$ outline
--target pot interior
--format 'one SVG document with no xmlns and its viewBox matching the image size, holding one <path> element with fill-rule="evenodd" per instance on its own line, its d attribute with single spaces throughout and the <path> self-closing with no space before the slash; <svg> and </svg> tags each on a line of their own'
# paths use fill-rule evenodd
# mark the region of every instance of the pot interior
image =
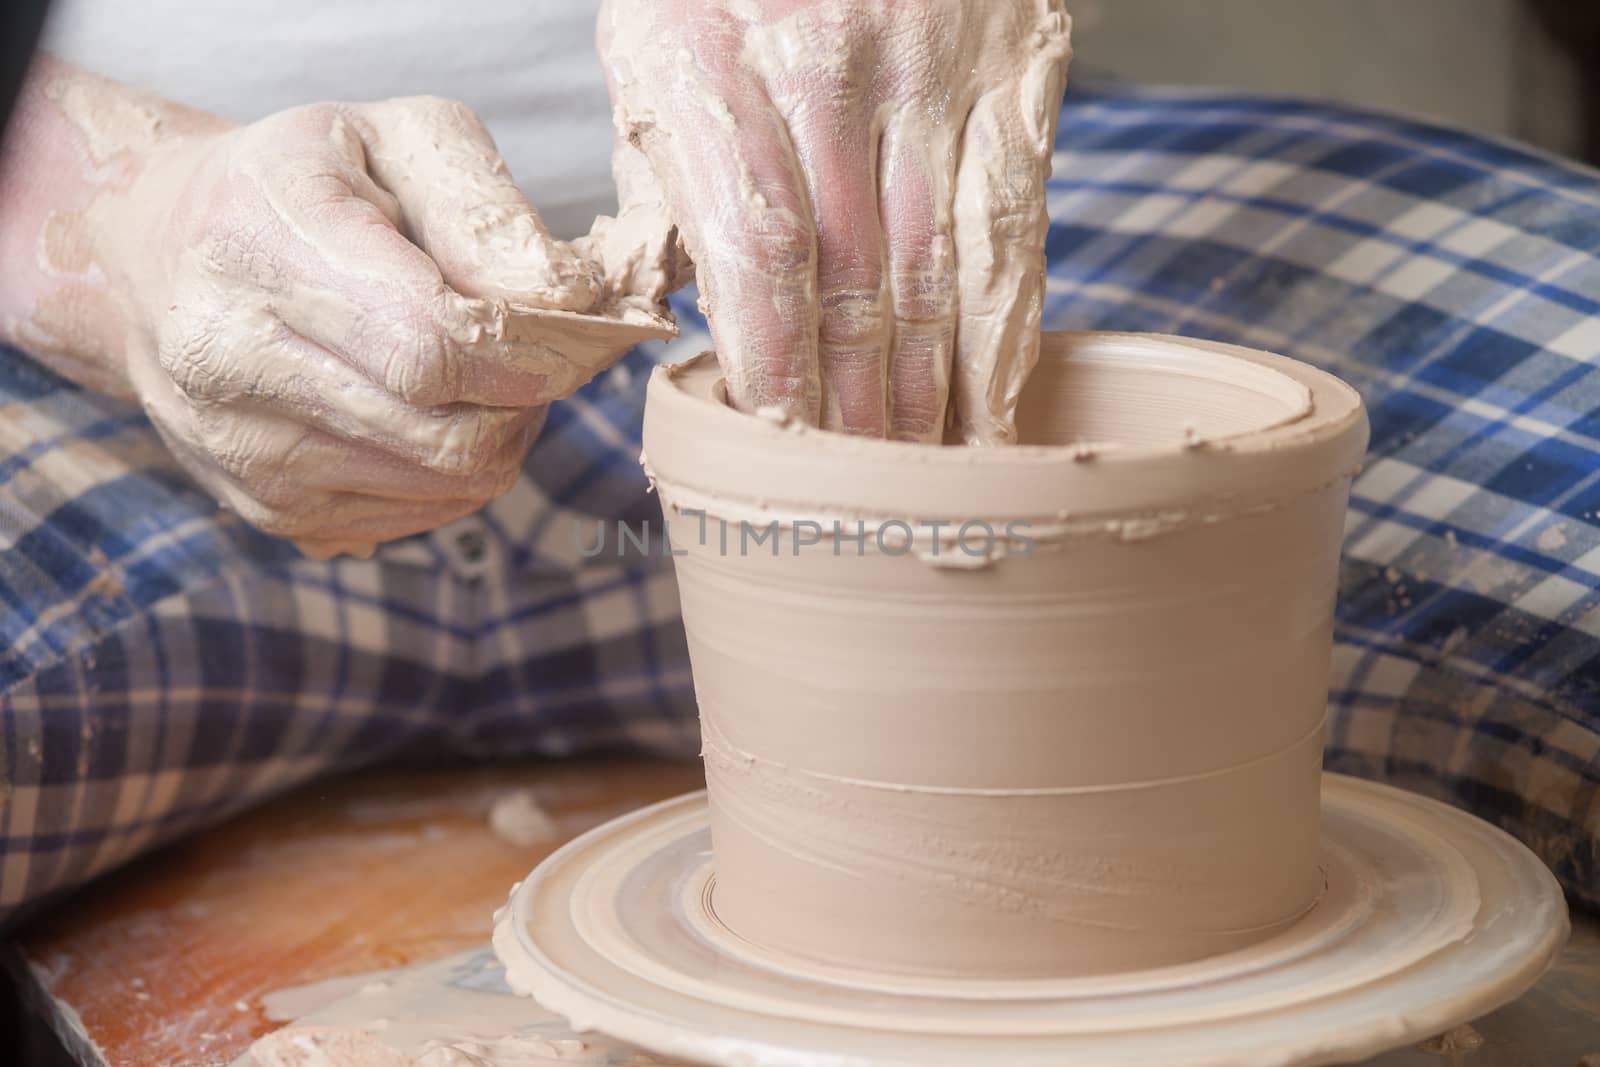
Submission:
<svg viewBox="0 0 1600 1067">
<path fill-rule="evenodd" d="M 1052 446 L 1091 444 L 1103 447 L 1161 448 L 1214 440 L 1265 430 L 1306 416 L 1312 409 L 1310 393 L 1300 382 L 1267 366 L 1155 339 L 1114 336 L 1082 345 L 1061 358 L 1042 357 L 1027 384 L 1016 413 L 1020 444 Z"/>
</svg>

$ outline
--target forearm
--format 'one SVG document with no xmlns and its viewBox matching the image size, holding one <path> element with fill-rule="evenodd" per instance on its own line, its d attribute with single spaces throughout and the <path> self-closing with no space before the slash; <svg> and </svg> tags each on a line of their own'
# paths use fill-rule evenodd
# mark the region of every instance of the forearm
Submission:
<svg viewBox="0 0 1600 1067">
<path fill-rule="evenodd" d="M 144 94 L 42 55 L 31 70 L 0 152 L 0 339 L 20 346 L 63 375 L 90 388 L 115 395 L 129 395 L 125 369 L 127 349 L 142 328 L 129 274 L 139 266 L 126 252 L 139 246 L 138 233 L 161 221 L 141 218 L 134 192 L 163 149 L 179 140 L 227 128 L 223 120 Z"/>
</svg>

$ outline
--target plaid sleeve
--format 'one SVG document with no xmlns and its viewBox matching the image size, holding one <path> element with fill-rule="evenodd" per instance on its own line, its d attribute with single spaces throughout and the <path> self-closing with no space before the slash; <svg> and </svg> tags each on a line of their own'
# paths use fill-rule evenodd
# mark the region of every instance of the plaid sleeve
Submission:
<svg viewBox="0 0 1600 1067">
<path fill-rule="evenodd" d="M 1592 173 L 1459 133 L 1320 106 L 1192 94 L 1121 92 L 1069 101 L 1051 194 L 1047 326 L 1181 332 L 1277 350 L 1334 370 L 1364 390 L 1374 422 L 1373 460 L 1355 486 L 1338 625 L 1329 764 L 1462 803 L 1531 842 L 1578 899 L 1600 904 L 1600 368 L 1600 184 Z M 613 742 L 691 753 L 696 742 L 688 668 L 670 568 L 656 553 L 591 553 L 600 529 L 661 530 L 637 464 L 644 384 L 651 364 L 706 347 L 705 327 L 688 294 L 676 301 L 684 338 L 639 351 L 553 412 L 518 486 L 474 517 L 385 548 L 371 561 L 310 562 L 216 510 L 175 468 L 139 414 L 68 387 L 13 350 L 0 350 L 0 914 L 107 869 L 150 847 L 313 776 L 416 750 L 483 756 L 566 753 Z"/>
<path fill-rule="evenodd" d="M 0 919 L 50 892 L 71 887 L 140 853 L 312 777 L 405 754 L 474 756 L 561 755 L 601 745 L 629 744 L 686 756 L 698 750 L 693 703 L 670 560 L 641 553 L 584 555 L 598 522 L 661 526 L 639 466 L 637 432 L 648 353 L 636 352 L 604 381 L 554 410 L 516 488 L 483 512 L 428 535 L 386 545 L 373 560 L 309 561 L 222 511 L 181 473 L 141 413 L 66 384 L 14 349 L 0 348 Z"/>
</svg>

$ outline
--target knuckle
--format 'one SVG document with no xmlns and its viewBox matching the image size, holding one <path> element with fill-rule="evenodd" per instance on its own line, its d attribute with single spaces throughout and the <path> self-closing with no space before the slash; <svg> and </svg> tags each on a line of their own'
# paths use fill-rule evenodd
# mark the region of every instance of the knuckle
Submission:
<svg viewBox="0 0 1600 1067">
<path fill-rule="evenodd" d="M 180 279 L 165 314 L 159 320 L 154 340 L 155 362 L 181 392 L 192 399 L 208 399 L 226 394 L 235 370 L 225 338 L 230 337 L 229 322 L 239 316 L 208 279 L 190 275 Z"/>
<path fill-rule="evenodd" d="M 389 359 L 384 384 L 397 396 L 408 404 L 419 407 L 433 407 L 449 403 L 453 398 L 453 391 L 450 385 L 450 376 L 443 361 L 417 358 L 396 354 Z"/>
<path fill-rule="evenodd" d="M 958 307 L 958 282 L 952 265 L 922 269 L 908 269 L 895 272 L 892 282 L 892 302 L 896 320 L 912 323 L 931 323 L 953 321 Z"/>
<path fill-rule="evenodd" d="M 781 279 L 810 274 L 814 268 L 816 256 L 815 241 L 810 225 L 791 211 L 769 210 L 754 215 L 734 233 L 735 242 L 751 267 Z"/>
<path fill-rule="evenodd" d="M 1044 200 L 1042 180 L 1031 174 L 1008 171 L 1003 177 L 990 183 L 986 218 L 996 238 L 1010 238 L 1031 233 L 1036 229 L 1047 210 Z"/>
<path fill-rule="evenodd" d="M 864 347 L 882 343 L 885 335 L 887 319 L 883 294 L 877 287 L 867 289 L 851 288 L 825 290 L 821 296 L 820 342 L 831 347 Z"/>
<path fill-rule="evenodd" d="M 386 389 L 408 404 L 427 407 L 445 404 L 456 399 L 457 383 L 452 348 L 446 342 L 426 304 L 414 299 L 400 299 L 370 310 L 367 314 L 361 332 L 375 354 L 377 381 Z"/>
<path fill-rule="evenodd" d="M 193 315 L 175 312 L 169 321 L 169 330 L 157 345 L 157 362 L 177 389 L 191 400 L 206 401 L 223 399 L 228 393 L 225 349 L 220 339 L 222 325 L 211 315 Z"/>
<path fill-rule="evenodd" d="M 431 413 L 425 424 L 419 427 L 420 435 L 426 442 L 421 464 L 431 471 L 465 480 L 478 478 L 495 463 L 498 442 L 491 414 L 470 405 L 458 405 Z"/>
<path fill-rule="evenodd" d="M 221 187 L 204 213 L 200 232 L 193 235 L 193 243 L 199 248 L 198 269 L 211 278 L 220 279 L 245 278 L 268 290 L 282 289 L 285 279 L 282 253 L 286 243 L 282 221 L 251 182 L 228 179 Z"/>
</svg>

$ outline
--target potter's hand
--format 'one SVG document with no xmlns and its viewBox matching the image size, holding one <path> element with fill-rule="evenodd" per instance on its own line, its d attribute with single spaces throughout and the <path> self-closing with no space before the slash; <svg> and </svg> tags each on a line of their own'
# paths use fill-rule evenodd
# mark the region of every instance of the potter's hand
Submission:
<svg viewBox="0 0 1600 1067">
<path fill-rule="evenodd" d="M 144 306 L 171 311 L 151 316 L 149 341 L 129 354 L 132 386 L 180 461 L 224 502 L 262 530 L 294 538 L 312 555 L 370 551 L 373 543 L 438 526 L 475 509 L 513 485 L 546 403 L 573 390 L 628 345 L 619 344 L 591 364 L 573 363 L 535 336 L 512 339 L 506 302 L 583 312 L 598 299 L 594 270 L 546 232 L 511 180 L 485 130 L 464 106 L 418 98 L 368 105 L 303 107 L 180 149 L 155 164 L 167 177 L 140 183 L 167 203 L 130 205 L 138 216 L 164 220 L 148 251 L 163 268 L 148 287 Z"/>
<path fill-rule="evenodd" d="M 1046 214 L 1043 194 L 1067 60 L 1069 21 L 1059 0 L 836 0 L 606 0 L 597 38 L 617 109 L 619 178 L 634 167 L 626 154 L 642 150 L 685 235 L 734 402 L 745 409 L 774 406 L 807 421 L 862 434 L 931 441 L 941 438 L 948 402 L 962 437 L 979 443 L 1008 440 L 1017 393 L 1037 354 Z"/>
<path fill-rule="evenodd" d="M 57 226 L 83 232 L 43 280 L 34 318 L 22 321 L 21 341 L 88 385 L 138 398 L 183 466 L 223 502 L 262 530 L 292 538 L 308 553 L 371 552 L 374 543 L 435 527 L 476 509 L 513 484 L 548 403 L 580 386 L 640 338 L 665 333 L 587 313 L 614 295 L 593 264 L 543 230 L 473 112 L 452 102 L 424 99 L 302 107 L 242 127 L 140 97 L 98 78 L 67 72 L 37 93 L 44 113 L 57 101 L 63 139 L 81 139 L 100 154 L 78 211 Z M 75 92 L 94 102 L 74 112 Z"/>
</svg>

